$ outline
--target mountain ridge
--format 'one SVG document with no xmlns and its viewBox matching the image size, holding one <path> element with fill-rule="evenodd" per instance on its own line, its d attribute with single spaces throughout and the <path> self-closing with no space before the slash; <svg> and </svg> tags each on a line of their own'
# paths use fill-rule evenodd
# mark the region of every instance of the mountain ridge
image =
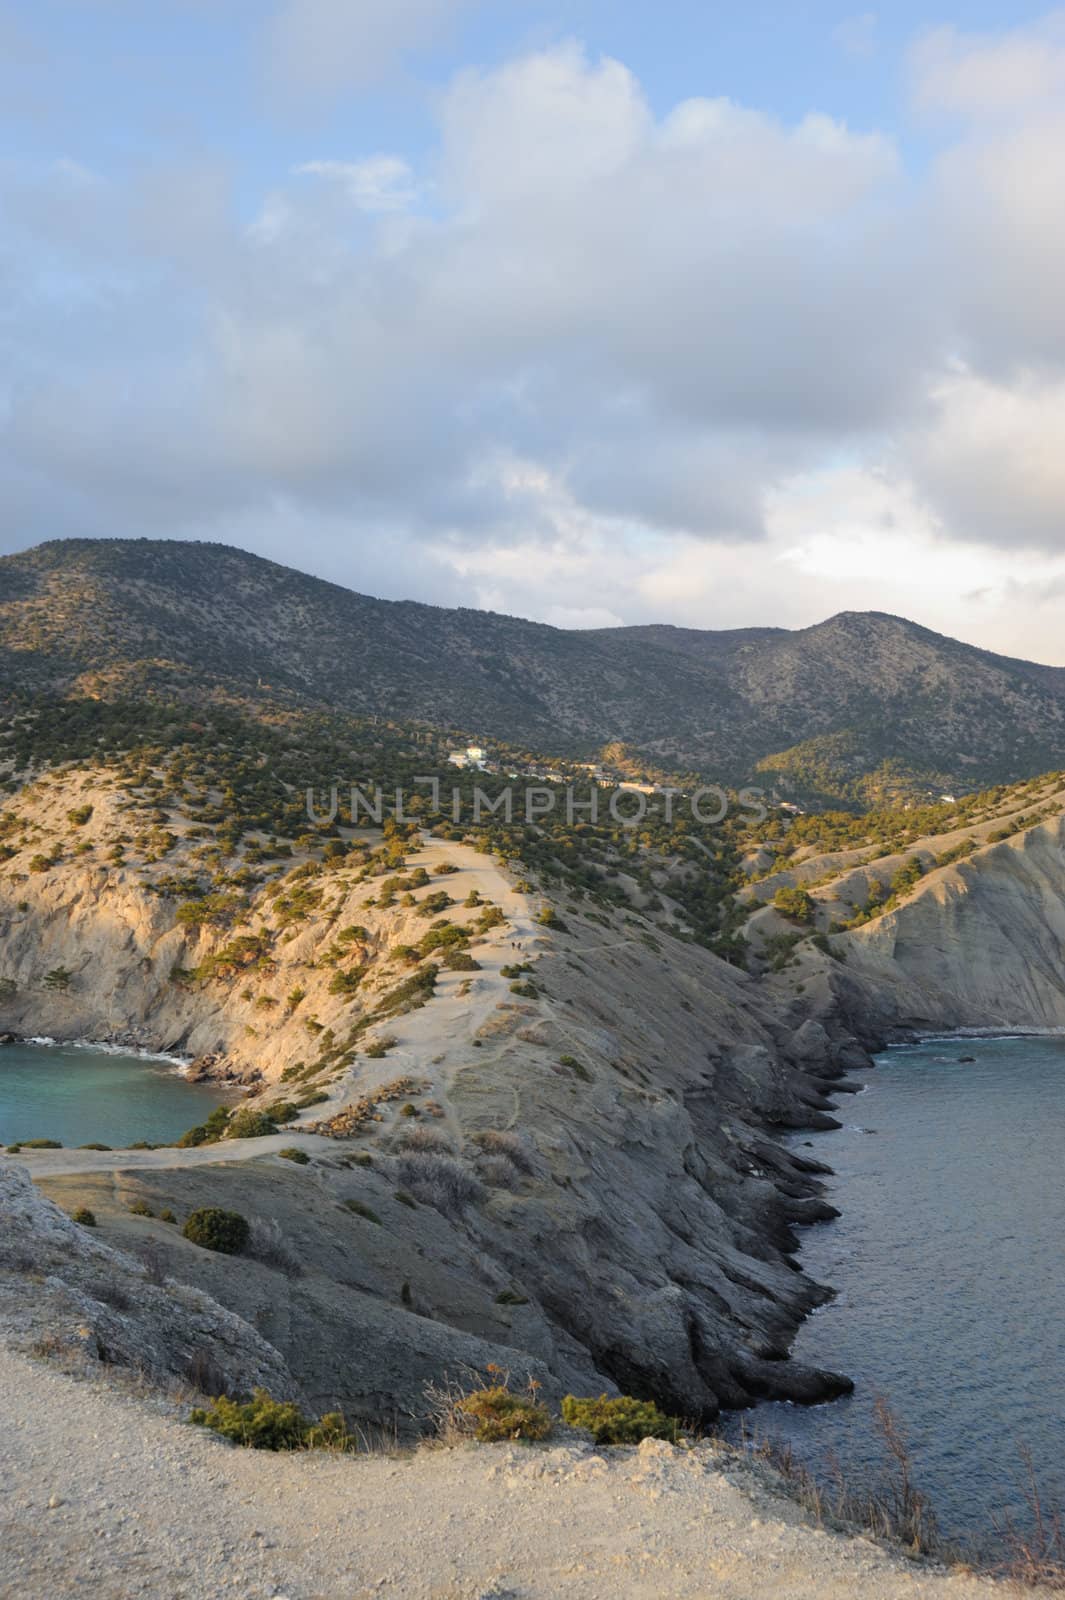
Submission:
<svg viewBox="0 0 1065 1600">
<path fill-rule="evenodd" d="M 215 695 L 419 721 L 568 757 L 593 757 L 606 743 L 624 742 L 653 765 L 739 783 L 759 773 L 788 793 L 873 800 L 896 783 L 930 790 L 1020 779 L 1065 762 L 1065 668 L 1000 656 L 888 613 L 845 611 L 799 630 L 758 627 L 706 631 L 655 623 L 607 629 L 569 630 L 495 612 L 374 598 L 222 543 L 134 540 L 54 540 L 0 559 L 0 679 L 9 691 L 106 698 L 147 694 L 191 699 Z"/>
</svg>

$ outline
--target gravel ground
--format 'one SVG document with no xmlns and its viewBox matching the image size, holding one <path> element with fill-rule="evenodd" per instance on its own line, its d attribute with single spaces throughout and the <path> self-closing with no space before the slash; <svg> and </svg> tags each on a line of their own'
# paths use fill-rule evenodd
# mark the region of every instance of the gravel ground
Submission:
<svg viewBox="0 0 1065 1600">
<path fill-rule="evenodd" d="M 650 1440 L 637 1450 L 598 1453 L 588 1446 L 502 1446 L 420 1451 L 408 1457 L 275 1456 L 233 1449 L 169 1415 L 162 1404 L 69 1376 L 40 1362 L 0 1350 L 0 1420 L 4 1442 L 0 1495 L 0 1595 L 9 1600 L 56 1600 L 82 1594 L 98 1600 L 201 1600 L 236 1595 L 245 1600 L 357 1600 L 382 1595 L 404 1600 L 788 1600 L 983 1600 L 1002 1592 L 992 1584 L 910 1566 L 865 1540 L 844 1538 L 809 1527 L 792 1503 L 774 1497 L 743 1467 L 721 1464 L 707 1448 L 688 1453 Z"/>
</svg>

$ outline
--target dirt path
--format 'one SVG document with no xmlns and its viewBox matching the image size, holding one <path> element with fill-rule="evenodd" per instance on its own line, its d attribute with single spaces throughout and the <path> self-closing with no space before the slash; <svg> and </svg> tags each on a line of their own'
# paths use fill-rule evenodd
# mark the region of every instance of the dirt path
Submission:
<svg viewBox="0 0 1065 1600">
<path fill-rule="evenodd" d="M 908 1566 L 864 1540 L 848 1540 L 812 1529 L 792 1504 L 771 1497 L 735 1465 L 722 1471 L 708 1451 L 685 1453 L 652 1441 L 635 1451 L 597 1453 L 588 1448 L 495 1446 L 421 1452 L 411 1457 L 274 1456 L 233 1449 L 146 1404 L 0 1350 L 0 1418 L 5 1444 L 0 1490 L 0 1595 L 5 1600 L 57 1600 L 86 1593 L 98 1600 L 209 1600 L 233 1594 L 243 1600 L 368 1600 L 369 1596 L 413 1600 L 892 1600 L 986 1600 L 1000 1591 L 991 1585 Z"/>
</svg>

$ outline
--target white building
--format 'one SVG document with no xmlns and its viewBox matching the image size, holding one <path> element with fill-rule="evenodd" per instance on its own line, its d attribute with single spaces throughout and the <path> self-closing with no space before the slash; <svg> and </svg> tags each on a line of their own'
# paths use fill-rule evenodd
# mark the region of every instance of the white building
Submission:
<svg viewBox="0 0 1065 1600">
<path fill-rule="evenodd" d="M 470 745 L 463 751 L 451 752 L 448 757 L 449 763 L 461 769 L 486 770 L 487 760 L 487 753 L 485 749 L 477 745 Z"/>
</svg>

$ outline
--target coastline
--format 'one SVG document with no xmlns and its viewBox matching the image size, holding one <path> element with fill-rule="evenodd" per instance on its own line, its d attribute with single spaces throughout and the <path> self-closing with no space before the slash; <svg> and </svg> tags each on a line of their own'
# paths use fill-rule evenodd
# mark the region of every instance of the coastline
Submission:
<svg viewBox="0 0 1065 1600">
<path fill-rule="evenodd" d="M 44 1035 L 20 1036 L 11 1036 L 9 1042 L 36 1047 L 63 1049 L 80 1049 L 104 1055 L 124 1056 L 145 1061 L 155 1061 L 171 1065 L 185 1076 L 193 1065 L 192 1059 L 142 1046 L 131 1045 L 111 1040 L 98 1040 L 83 1038 L 62 1039 L 54 1036 Z"/>
</svg>

